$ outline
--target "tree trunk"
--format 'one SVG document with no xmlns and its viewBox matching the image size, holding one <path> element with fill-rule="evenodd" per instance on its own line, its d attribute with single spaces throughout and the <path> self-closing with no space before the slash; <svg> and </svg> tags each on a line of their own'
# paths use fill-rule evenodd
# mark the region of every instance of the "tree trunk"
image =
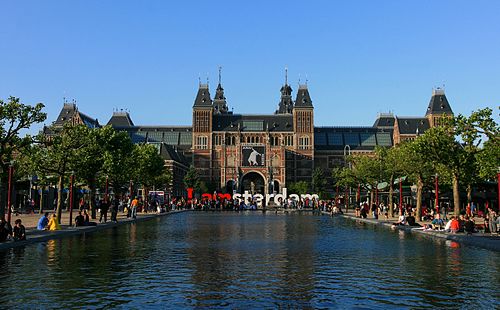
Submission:
<svg viewBox="0 0 500 310">
<path fill-rule="evenodd" d="M 89 203 L 89 207 L 91 211 L 91 217 L 92 219 L 96 219 L 96 215 L 97 215 L 95 207 L 95 190 L 96 186 L 95 184 L 95 180 L 89 180 L 89 199 L 90 199 Z"/>
<path fill-rule="evenodd" d="M 416 204 L 416 219 L 418 222 L 421 218 L 422 197 L 423 183 L 422 176 L 419 176 L 417 182 Z"/>
<path fill-rule="evenodd" d="M 57 219 L 60 225 L 61 222 L 62 209 L 63 197 L 63 185 L 64 177 L 63 175 L 59 175 L 58 185 L 57 204 L 56 212 L 57 216 Z"/>
<path fill-rule="evenodd" d="M 39 214 L 41 215 L 43 211 L 43 206 L 44 190 L 44 186 L 40 186 L 41 193 L 40 197 L 39 210 Z"/>
<path fill-rule="evenodd" d="M 374 200 L 374 186 L 372 185 L 370 193 L 370 202 L 369 200 L 368 204 L 371 210 L 371 205 Z"/>
<path fill-rule="evenodd" d="M 394 175 L 391 175 L 390 180 L 389 195 L 388 199 L 389 209 L 389 213 L 390 217 L 392 217 L 394 216 L 393 203 L 393 193 L 394 189 L 393 187 L 394 179 Z"/>
<path fill-rule="evenodd" d="M 459 180 L 458 173 L 453 173 L 453 191 L 454 209 L 454 213 L 457 217 L 459 215 L 460 211 L 460 201 L 459 184 Z"/>
<path fill-rule="evenodd" d="M 470 204 L 472 200 L 472 187 L 469 183 L 467 186 L 467 202 Z"/>
</svg>

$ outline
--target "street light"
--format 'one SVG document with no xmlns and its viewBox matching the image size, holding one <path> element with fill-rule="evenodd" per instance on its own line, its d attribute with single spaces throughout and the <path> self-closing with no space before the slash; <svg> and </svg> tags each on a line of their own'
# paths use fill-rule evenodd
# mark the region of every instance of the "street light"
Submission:
<svg viewBox="0 0 500 310">
<path fill-rule="evenodd" d="M 71 172 L 70 181 L 70 186 L 69 191 L 70 189 L 69 196 L 69 200 L 70 198 L 69 205 L 69 225 L 71 228 L 72 224 L 72 216 L 74 200 L 74 175 L 75 177 L 74 171 Z"/>
<path fill-rule="evenodd" d="M 402 214 L 402 201 L 403 197 L 402 188 L 402 179 L 400 176 L 399 181 L 399 216 L 403 215 Z"/>
<path fill-rule="evenodd" d="M 436 214 L 439 214 L 439 183 L 438 178 L 439 176 L 437 172 L 435 175 L 435 204 Z"/>
<path fill-rule="evenodd" d="M 8 173 L 8 193 L 7 202 L 8 214 L 8 218 L 7 220 L 10 226 L 11 223 L 11 214 L 12 210 L 11 206 L 12 194 L 12 181 L 14 169 L 14 163 L 13 159 L 10 163 Z"/>
<path fill-rule="evenodd" d="M 497 174 L 497 178 L 498 194 L 497 210 L 500 211 L 500 167 L 499 165 L 497 172 L 498 170 Z"/>
<path fill-rule="evenodd" d="M 349 144 L 346 144 L 344 147 L 344 161 L 351 170 L 351 162 L 347 163 L 347 159 L 345 155 L 350 156 L 351 152 L 351 149 Z M 348 211 L 348 207 L 350 200 L 351 187 L 349 185 L 349 194 L 347 197 L 347 189 L 345 190 L 346 192 L 347 199 L 344 199 L 345 201 L 346 214 Z"/>
</svg>

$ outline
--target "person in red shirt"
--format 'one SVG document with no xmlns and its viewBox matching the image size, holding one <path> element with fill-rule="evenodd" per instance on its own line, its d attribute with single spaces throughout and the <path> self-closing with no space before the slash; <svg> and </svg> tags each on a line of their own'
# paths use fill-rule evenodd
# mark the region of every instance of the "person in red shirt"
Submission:
<svg viewBox="0 0 500 310">
<path fill-rule="evenodd" d="M 458 232 L 460 228 L 460 224 L 456 217 L 453 216 L 451 219 L 451 223 L 450 228 L 451 233 L 456 233 Z"/>
</svg>

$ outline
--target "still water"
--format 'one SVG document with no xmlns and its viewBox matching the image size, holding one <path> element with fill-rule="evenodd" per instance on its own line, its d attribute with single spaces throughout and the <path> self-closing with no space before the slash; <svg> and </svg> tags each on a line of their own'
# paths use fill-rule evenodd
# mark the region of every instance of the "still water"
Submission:
<svg viewBox="0 0 500 310">
<path fill-rule="evenodd" d="M 124 308 L 186 308 L 203 307 L 226 308 L 365 308 L 476 308 L 493 309 L 500 305 L 500 253 L 444 242 L 438 242 L 399 232 L 338 218 L 308 215 L 273 215 L 257 213 L 205 213 L 187 212 L 136 224 L 127 225 L 104 231 L 31 245 L 0 253 L 0 308 Z"/>
</svg>

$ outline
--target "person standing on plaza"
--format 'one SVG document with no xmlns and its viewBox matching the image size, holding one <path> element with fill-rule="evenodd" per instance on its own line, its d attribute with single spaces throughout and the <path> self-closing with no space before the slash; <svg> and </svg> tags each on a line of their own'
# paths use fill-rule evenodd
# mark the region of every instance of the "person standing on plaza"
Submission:
<svg viewBox="0 0 500 310">
<path fill-rule="evenodd" d="M 111 208 L 111 221 L 115 222 L 116 224 L 117 220 L 117 216 L 120 204 L 120 200 L 117 195 L 112 201 Z"/>
<path fill-rule="evenodd" d="M 15 221 L 15 225 L 13 231 L 13 237 L 14 241 L 22 241 L 26 240 L 26 231 L 24 225 L 22 225 L 22 223 L 21 219 L 16 219 Z"/>
<path fill-rule="evenodd" d="M 137 209 L 139 201 L 138 200 L 136 197 L 134 197 L 130 204 L 131 212 L 131 217 L 135 219 L 137 215 Z"/>
<path fill-rule="evenodd" d="M 37 229 L 40 230 L 46 230 L 47 228 L 48 222 L 49 224 L 49 220 L 48 218 L 49 214 L 47 211 L 39 220 L 37 225 Z"/>
<path fill-rule="evenodd" d="M 53 231 L 62 229 L 58 221 L 57 216 L 56 214 L 52 214 L 52 216 L 49 221 L 48 224 L 48 230 Z"/>
<path fill-rule="evenodd" d="M 100 207 L 100 218 L 99 222 L 103 223 L 103 217 L 104 219 L 104 223 L 108 222 L 107 221 L 107 215 L 109 207 L 109 203 L 106 198 L 102 202 L 101 200 Z"/>
</svg>

